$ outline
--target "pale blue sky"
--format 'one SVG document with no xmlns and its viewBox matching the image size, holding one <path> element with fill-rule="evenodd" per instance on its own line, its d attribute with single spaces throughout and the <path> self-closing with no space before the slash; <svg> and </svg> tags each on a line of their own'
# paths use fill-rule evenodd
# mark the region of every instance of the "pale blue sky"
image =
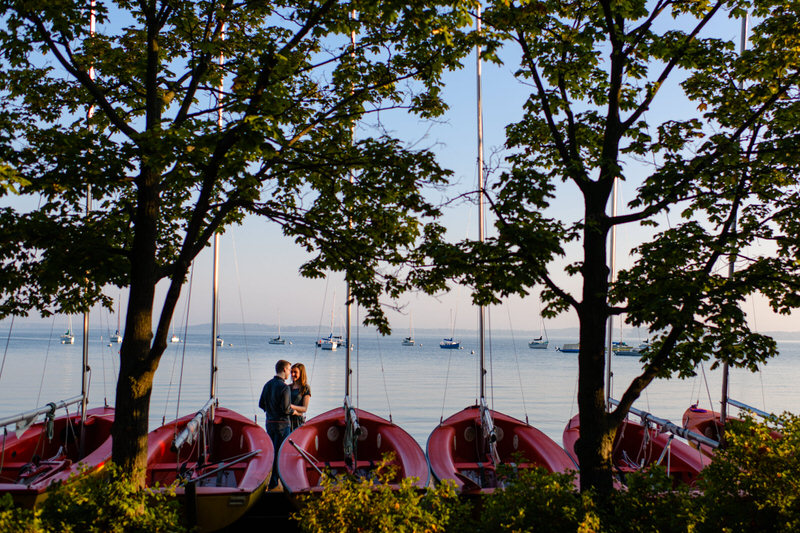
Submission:
<svg viewBox="0 0 800 533">
<path fill-rule="evenodd" d="M 345 288 L 341 276 L 333 276 L 328 280 L 309 280 L 299 277 L 298 268 L 306 256 L 293 242 L 283 236 L 275 224 L 250 217 L 243 226 L 229 229 L 221 240 L 220 267 L 220 321 L 275 324 L 279 318 L 283 325 L 321 326 L 324 331 L 328 328 L 335 293 L 337 328 L 340 321 Z M 465 69 L 448 75 L 444 96 L 451 108 L 442 121 L 435 124 L 426 123 L 402 112 L 389 112 L 381 114 L 381 121 L 400 138 L 419 147 L 430 147 L 438 154 L 441 164 L 455 171 L 453 185 L 445 194 L 450 197 L 476 187 L 477 165 L 475 55 L 465 61 Z M 508 64 L 500 67 L 488 64 L 483 65 L 483 104 L 486 159 L 503 146 L 505 125 L 518 119 L 528 88 L 515 80 L 512 74 L 517 66 L 510 49 Z M 406 314 L 386 310 L 397 333 L 408 331 L 410 310 L 416 328 L 440 328 L 447 335 L 451 326 L 451 313 L 455 314 L 458 330 L 476 326 L 476 310 L 471 306 L 467 289 L 458 288 L 436 298 L 412 294 L 400 301 L 406 305 Z M 496 329 L 540 330 L 538 293 L 536 289 L 530 298 L 511 298 L 506 307 L 493 310 L 493 324 Z M 189 324 L 210 322 L 211 256 L 207 250 L 196 259 Z M 454 240 L 477 237 L 477 207 L 462 203 L 446 208 L 442 221 L 449 229 L 449 236 Z M 679 111 L 693 113 L 676 89 L 677 82 L 671 81 L 646 118 L 654 123 L 676 116 Z M 550 212 L 571 221 L 581 216 L 581 204 L 579 192 L 570 184 L 561 184 Z M 797 319 L 772 316 L 764 302 L 751 302 L 758 330 L 799 330 Z M 617 265 L 624 268 L 628 262 L 627 250 L 647 236 L 638 227 L 620 228 L 617 234 Z M 620 212 L 634 195 L 638 175 L 635 170 L 620 187 Z M 710 30 L 737 42 L 739 38 L 739 21 L 721 21 Z M 549 330 L 577 326 L 577 320 L 571 312 L 547 322 Z M 575 293 L 579 291 L 578 279 L 568 280 L 561 276 L 564 286 Z M 179 305 L 176 323 L 183 323 L 186 289 Z M 569 248 L 568 262 L 579 258 L 579 246 Z M 444 200 L 439 191 L 431 191 L 431 199 Z M 554 271 L 564 270 L 561 263 L 554 266 Z M 109 294 L 117 298 L 117 289 L 110 289 Z"/>
</svg>

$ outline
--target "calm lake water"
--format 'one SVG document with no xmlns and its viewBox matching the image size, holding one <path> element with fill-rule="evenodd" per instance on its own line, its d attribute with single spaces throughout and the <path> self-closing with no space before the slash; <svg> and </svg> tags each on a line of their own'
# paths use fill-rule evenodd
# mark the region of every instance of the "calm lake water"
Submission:
<svg viewBox="0 0 800 533">
<path fill-rule="evenodd" d="M 429 432 L 444 418 L 474 403 L 478 395 L 477 344 L 476 337 L 461 337 L 463 350 L 440 350 L 441 337 L 416 335 L 417 347 L 402 347 L 402 334 L 386 337 L 361 332 L 352 355 L 354 377 L 352 395 L 356 406 L 392 420 L 413 435 L 424 448 Z M 487 347 L 489 403 L 497 410 L 532 423 L 560 444 L 562 431 L 568 419 L 576 413 L 577 355 L 558 352 L 554 348 L 577 339 L 550 339 L 549 350 L 532 350 L 527 347 L 528 338 L 494 335 Z M 291 344 L 269 346 L 267 334 L 249 335 L 222 332 L 225 345 L 218 348 L 218 397 L 221 404 L 263 423 L 264 417 L 256 405 L 263 383 L 274 375 L 274 363 L 281 358 L 307 365 L 312 391 L 309 417 L 341 405 L 344 393 L 345 350 L 321 351 L 314 346 L 314 334 L 284 334 Z M 0 418 L 80 394 L 81 333 L 77 333 L 74 345 L 60 345 L 59 331 L 15 331 L 6 345 L 8 326 L 0 329 L 4 355 L 0 377 Z M 152 397 L 150 427 L 198 410 L 208 398 L 210 385 L 210 334 L 188 334 L 186 341 L 169 345 L 157 373 Z M 796 385 L 800 369 L 800 342 L 780 341 L 780 354 L 755 375 L 745 370 L 732 370 L 730 381 L 731 397 L 767 411 L 800 413 L 800 391 Z M 682 412 L 698 399 L 703 407 L 709 407 L 709 395 L 716 406 L 720 397 L 720 371 L 706 372 L 706 379 L 656 381 L 644 394 L 635 407 L 680 424 Z M 108 345 L 108 333 L 90 332 L 90 407 L 114 403 L 119 344 Z M 612 365 L 617 396 L 641 368 L 637 358 L 615 356 Z"/>
</svg>

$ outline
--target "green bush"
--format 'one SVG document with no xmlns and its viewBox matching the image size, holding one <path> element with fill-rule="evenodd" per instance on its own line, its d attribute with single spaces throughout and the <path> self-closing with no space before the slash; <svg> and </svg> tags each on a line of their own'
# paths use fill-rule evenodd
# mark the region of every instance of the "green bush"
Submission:
<svg viewBox="0 0 800 533">
<path fill-rule="evenodd" d="M 483 497 L 483 505 L 481 513 L 480 530 L 488 533 L 497 531 L 570 533 L 596 531 L 598 524 L 598 517 L 588 494 L 581 494 L 577 491 L 572 474 L 550 473 L 541 468 L 526 469 L 515 472 L 508 467 L 502 466 L 498 470 L 498 475 L 503 481 L 503 488 Z"/>
<path fill-rule="evenodd" d="M 185 532 L 179 505 L 171 488 L 163 491 L 142 490 L 137 487 L 113 464 L 109 463 L 102 472 L 81 476 L 66 483 L 54 485 L 49 491 L 48 497 L 41 506 L 41 524 L 43 530 L 68 533 L 101 532 L 115 533 L 154 532 Z"/>
<path fill-rule="evenodd" d="M 601 531 L 609 533 L 681 533 L 693 530 L 695 508 L 693 492 L 685 485 L 675 485 L 662 466 L 655 466 L 644 470 L 626 474 L 626 489 L 615 491 L 612 495 L 609 502 L 601 512 Z"/>
<path fill-rule="evenodd" d="M 163 491 L 140 490 L 116 467 L 110 462 L 101 472 L 83 472 L 73 477 L 68 482 L 54 484 L 48 490 L 48 496 L 36 510 L 23 509 L 15 507 L 10 493 L 0 497 L 0 531 L 12 533 L 38 533 L 42 532 L 77 533 L 91 533 L 182 532 L 186 530 L 182 522 L 179 504 L 175 498 L 174 490 L 168 488 Z"/>
<path fill-rule="evenodd" d="M 741 421 L 731 420 L 725 428 L 725 446 L 717 451 L 711 464 L 705 468 L 699 486 L 701 494 L 697 499 L 698 532 L 743 532 L 800 531 L 800 437 L 800 419 L 793 415 L 786 414 L 780 417 L 782 427 L 774 423 L 757 423 L 749 416 Z"/>
<path fill-rule="evenodd" d="M 41 531 L 38 516 L 38 512 L 31 510 L 14 507 L 13 499 L 11 495 L 7 493 L 0 496 L 0 531 L 7 533 L 24 533 Z"/>
<path fill-rule="evenodd" d="M 304 507 L 293 516 L 303 531 L 311 532 L 435 532 L 446 531 L 458 521 L 470 515 L 469 506 L 459 501 L 453 484 L 447 483 L 423 491 L 414 486 L 414 479 L 404 479 L 397 485 L 389 485 L 396 475 L 397 467 L 391 464 L 392 454 L 386 454 L 370 478 L 357 478 L 348 475 L 323 478 L 323 492 L 318 496 L 308 496 L 303 501 Z"/>
</svg>

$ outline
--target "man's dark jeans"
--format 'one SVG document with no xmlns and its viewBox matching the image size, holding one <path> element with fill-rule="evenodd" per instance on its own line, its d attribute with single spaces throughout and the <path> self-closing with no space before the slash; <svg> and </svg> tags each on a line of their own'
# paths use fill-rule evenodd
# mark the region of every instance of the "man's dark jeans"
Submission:
<svg viewBox="0 0 800 533">
<path fill-rule="evenodd" d="M 274 449 L 274 459 L 271 478 L 269 482 L 268 489 L 271 489 L 277 486 L 279 478 L 278 473 L 278 456 L 281 444 L 290 433 L 291 429 L 288 419 L 286 422 L 267 422 L 266 427 L 267 432 L 271 439 Z"/>
</svg>

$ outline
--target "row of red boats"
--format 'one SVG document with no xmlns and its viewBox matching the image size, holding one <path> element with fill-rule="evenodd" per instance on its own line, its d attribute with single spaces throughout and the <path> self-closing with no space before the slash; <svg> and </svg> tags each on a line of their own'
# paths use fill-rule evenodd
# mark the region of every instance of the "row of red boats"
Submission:
<svg viewBox="0 0 800 533">
<path fill-rule="evenodd" d="M 146 482 L 149 487 L 162 488 L 178 482 L 175 489 L 176 495 L 191 513 L 188 518 L 203 531 L 214 531 L 236 521 L 260 496 L 272 467 L 274 451 L 264 429 L 254 422 L 231 410 L 208 404 L 200 413 L 184 416 L 149 433 Z M 18 506 L 32 508 L 43 501 L 51 484 L 68 481 L 73 476 L 91 474 L 101 470 L 111 458 L 111 428 L 114 418 L 114 409 L 109 406 L 87 410 L 85 418 L 76 413 L 55 417 L 51 415 L 25 429 L 4 436 L 0 451 L 0 495 L 9 493 Z M 183 433 L 185 439 L 179 446 L 174 443 Z"/>
<path fill-rule="evenodd" d="M 427 443 L 427 457 L 413 437 L 394 423 L 347 404 L 313 418 L 292 433 L 281 448 L 277 464 L 284 489 L 295 495 L 322 491 L 322 477 L 345 473 L 368 476 L 387 452 L 392 452 L 397 469 L 396 480 L 413 477 L 420 488 L 428 485 L 431 472 L 435 481 L 452 480 L 464 492 L 489 492 L 503 485 L 496 468 L 505 463 L 520 468 L 542 467 L 551 472 L 576 471 L 578 466 L 573 446 L 579 434 L 578 417 L 571 419 L 564 432 L 565 449 L 528 423 L 489 409 L 482 401 L 445 419 L 432 431 Z M 271 473 L 274 451 L 264 428 L 235 412 L 215 405 L 212 399 L 202 410 L 160 427 L 149 434 L 147 484 L 158 488 L 177 482 L 177 493 L 201 531 L 214 531 L 236 521 L 259 498 Z M 100 469 L 110 458 L 113 408 L 103 407 L 88 410 L 84 419 L 79 412 L 56 417 L 51 413 L 19 434 L 4 436 L 0 458 L 0 493 L 10 493 L 18 505 L 32 507 L 46 497 L 46 489 L 52 482 L 63 481 L 85 469 Z M 709 460 L 709 455 L 657 427 L 628 420 L 619 430 L 614 448 L 614 464 L 621 473 L 660 462 L 678 482 L 692 483 Z M 713 423 L 713 413 L 692 410 L 702 424 Z"/>
</svg>

